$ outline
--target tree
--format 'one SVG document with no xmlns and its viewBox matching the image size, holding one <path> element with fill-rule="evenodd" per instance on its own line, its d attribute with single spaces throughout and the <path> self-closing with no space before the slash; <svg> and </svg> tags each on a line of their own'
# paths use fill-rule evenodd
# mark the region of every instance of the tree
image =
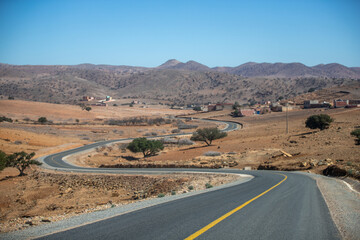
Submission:
<svg viewBox="0 0 360 240">
<path fill-rule="evenodd" d="M 39 123 L 44 124 L 49 121 L 47 119 L 46 117 L 40 117 L 38 120 Z"/>
<path fill-rule="evenodd" d="M 165 149 L 164 148 L 163 144 L 161 141 L 157 140 L 149 140 L 143 137 L 144 138 L 137 138 L 132 141 L 128 146 L 127 149 L 128 149 L 132 152 L 136 153 L 138 152 L 142 152 L 144 156 L 145 157 L 154 155 L 161 150 Z"/>
<path fill-rule="evenodd" d="M 212 141 L 218 139 L 223 138 L 227 136 L 227 133 L 223 132 L 221 132 L 218 128 L 214 127 L 216 128 L 207 128 L 197 129 L 196 132 L 194 132 L 191 138 L 192 141 L 203 141 L 209 146 L 211 145 Z"/>
<path fill-rule="evenodd" d="M 34 152 L 27 154 L 27 153 L 23 151 L 21 152 L 17 152 L 8 156 L 7 159 L 7 167 L 13 167 L 18 169 L 20 173 L 19 176 L 23 176 L 25 175 L 24 170 L 31 165 L 41 165 L 41 163 L 36 160 L 32 160 L 35 154 Z"/>
<path fill-rule="evenodd" d="M 85 110 L 88 111 L 92 110 L 92 108 L 90 107 L 85 107 Z"/>
<path fill-rule="evenodd" d="M 357 145 L 360 145 L 360 129 L 356 129 L 354 130 L 350 133 L 351 135 L 356 137 L 355 141 Z"/>
<path fill-rule="evenodd" d="M 329 128 L 331 122 L 333 122 L 333 120 L 329 115 L 325 114 L 321 114 L 317 115 L 313 115 L 307 118 L 307 119 L 305 123 L 306 127 L 307 127 L 311 129 L 318 129 L 323 130 Z"/>
<path fill-rule="evenodd" d="M 240 117 L 241 116 L 241 112 L 237 109 L 234 110 L 236 111 L 234 111 L 230 114 L 234 117 Z"/>
<path fill-rule="evenodd" d="M 237 101 L 233 104 L 232 108 L 233 110 L 237 110 L 240 106 L 240 105 Z"/>
</svg>

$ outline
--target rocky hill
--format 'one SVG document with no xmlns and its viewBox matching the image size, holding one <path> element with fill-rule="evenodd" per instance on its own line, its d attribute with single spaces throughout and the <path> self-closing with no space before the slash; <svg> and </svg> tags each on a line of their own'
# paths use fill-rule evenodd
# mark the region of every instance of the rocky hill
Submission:
<svg viewBox="0 0 360 240">
<path fill-rule="evenodd" d="M 27 65 L 21 66 L 4 64 L 0 64 L 0 96 L 4 98 L 12 97 L 20 99 L 47 102 L 74 103 L 84 95 L 99 97 L 110 95 L 116 98 L 144 98 L 170 101 L 179 104 L 231 101 L 236 101 L 243 103 L 256 100 L 274 100 L 280 97 L 290 98 L 305 93 L 310 89 L 320 89 L 359 83 L 360 75 L 360 68 L 349 68 L 339 64 L 328 64 L 309 67 L 299 63 L 248 63 L 235 67 L 222 67 L 210 68 L 194 61 L 189 61 L 185 63 L 173 59 L 155 68 L 84 64 L 67 66 L 63 65 L 47 66 L 43 65 L 37 66 Z"/>
</svg>

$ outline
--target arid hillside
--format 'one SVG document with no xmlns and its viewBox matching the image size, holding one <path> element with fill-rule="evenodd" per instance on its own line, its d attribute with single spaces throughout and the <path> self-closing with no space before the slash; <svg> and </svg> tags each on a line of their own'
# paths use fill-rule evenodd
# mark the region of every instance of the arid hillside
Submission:
<svg viewBox="0 0 360 240">
<path fill-rule="evenodd" d="M 23 66 L 0 64 L 0 97 L 56 103 L 75 103 L 83 96 L 92 96 L 100 98 L 109 95 L 115 98 L 140 98 L 171 102 L 178 105 L 187 104 L 228 101 L 232 102 L 247 103 L 251 101 L 275 100 L 280 97 L 289 98 L 308 92 L 310 88 L 319 89 L 347 85 L 359 82 L 360 76 L 358 68 L 348 68 L 339 64 L 318 65 L 314 67 L 308 67 L 299 63 L 277 63 L 273 64 L 267 63 L 247 63 L 234 68 L 228 67 L 222 67 L 210 68 L 194 61 L 183 63 L 176 60 L 170 60 L 156 68 L 84 64 L 69 66 L 33 66 L 27 65 Z"/>
</svg>

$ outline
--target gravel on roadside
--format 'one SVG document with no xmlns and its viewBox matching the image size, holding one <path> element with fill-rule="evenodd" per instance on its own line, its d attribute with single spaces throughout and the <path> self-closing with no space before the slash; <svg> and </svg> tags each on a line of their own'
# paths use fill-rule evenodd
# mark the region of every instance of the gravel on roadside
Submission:
<svg viewBox="0 0 360 240">
<path fill-rule="evenodd" d="M 318 186 L 328 206 L 329 210 L 334 222 L 338 228 L 338 229 L 341 234 L 343 239 L 350 240 L 360 240 L 360 193 L 356 191 L 350 189 L 343 180 L 335 178 L 327 177 L 321 175 L 313 174 L 307 174 L 316 180 Z"/>
</svg>

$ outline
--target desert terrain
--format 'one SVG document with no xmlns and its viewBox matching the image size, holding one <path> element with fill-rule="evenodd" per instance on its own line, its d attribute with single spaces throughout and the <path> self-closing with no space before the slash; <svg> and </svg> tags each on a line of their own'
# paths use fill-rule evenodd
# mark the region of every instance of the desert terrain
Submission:
<svg viewBox="0 0 360 240">
<path fill-rule="evenodd" d="M 5 122 L 0 123 L 0 149 L 8 154 L 20 151 L 35 152 L 38 157 L 102 140 L 132 137 L 153 136 L 163 139 L 162 135 L 172 134 L 178 123 L 176 119 L 170 117 L 171 121 L 163 124 L 134 126 L 117 126 L 105 124 L 107 119 L 138 117 L 166 117 L 178 115 L 197 118 L 207 118 L 236 121 L 244 127 L 229 133 L 227 137 L 214 141 L 211 147 L 202 142 L 195 142 L 190 145 L 179 144 L 179 139 L 189 139 L 194 129 L 179 130 L 190 135 L 167 138 L 164 150 L 155 156 L 145 158 L 140 154 L 135 154 L 126 149 L 126 142 L 98 148 L 86 155 L 74 156 L 66 160 L 82 166 L 95 167 L 173 167 L 238 168 L 292 170 L 306 171 L 321 174 L 323 169 L 330 165 L 335 165 L 346 170 L 349 176 L 359 179 L 360 161 L 360 150 L 349 133 L 360 125 L 360 109 L 320 109 L 300 110 L 288 112 L 289 133 L 286 133 L 286 113 L 272 113 L 263 115 L 239 118 L 232 118 L 228 110 L 205 113 L 197 113 L 191 110 L 177 110 L 165 109 L 160 106 L 152 108 L 141 108 L 124 106 L 103 108 L 94 108 L 91 112 L 82 111 L 78 106 L 42 103 L 12 100 L 1 100 L 0 105 L 2 115 L 13 119 L 13 123 Z M 178 194 L 189 191 L 189 185 L 196 189 L 203 189 L 208 182 L 214 186 L 233 181 L 235 176 L 225 176 L 178 174 L 154 176 L 143 176 L 80 174 L 73 174 L 51 171 L 33 166 L 27 170 L 28 176 L 19 177 L 16 169 L 8 168 L 1 172 L 0 180 L 1 231 L 10 231 L 61 219 L 86 212 L 107 208 L 151 197 L 157 197 L 161 194 Z M 329 114 L 334 120 L 329 129 L 323 131 L 306 129 L 304 122 L 308 116 L 320 113 Z M 215 127 L 215 123 L 208 123 L 195 120 L 182 120 L 187 124 L 202 127 Z M 40 124 L 35 121 L 40 117 L 45 117 L 53 122 Z"/>
</svg>

